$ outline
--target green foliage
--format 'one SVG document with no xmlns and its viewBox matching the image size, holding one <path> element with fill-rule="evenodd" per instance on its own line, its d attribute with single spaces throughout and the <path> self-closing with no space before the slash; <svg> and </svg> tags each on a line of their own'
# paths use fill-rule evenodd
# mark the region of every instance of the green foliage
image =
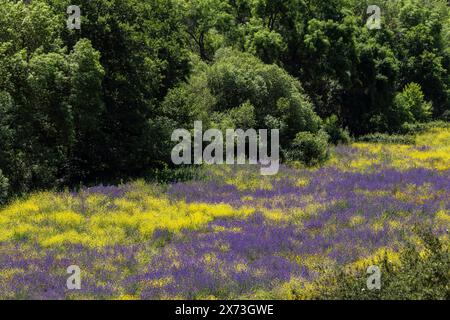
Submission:
<svg viewBox="0 0 450 320">
<path fill-rule="evenodd" d="M 70 75 L 72 66 L 68 61 L 69 55 L 57 46 L 62 42 L 57 37 L 58 26 L 56 17 L 49 6 L 42 2 L 36 2 L 26 8 L 23 3 L 14 3 L 2 0 L 1 7 L 5 11 L 0 18 L 0 32 L 2 43 L 0 51 L 0 70 L 2 80 L 0 90 L 6 98 L 7 131 L 10 132 L 7 144 L 1 155 L 0 162 L 4 175 L 9 179 L 13 192 L 24 192 L 33 187 L 51 187 L 57 179 L 62 177 L 74 139 L 73 114 L 67 98 L 71 89 Z M 25 40 L 36 31 L 30 30 L 31 26 L 39 33 L 33 39 Z M 13 33 L 9 32 L 11 25 L 22 25 Z"/>
<path fill-rule="evenodd" d="M 239 25 L 244 38 L 244 48 L 267 62 L 275 62 L 301 81 L 306 94 L 310 96 L 318 114 L 324 118 L 336 114 L 352 133 L 357 135 L 380 131 L 385 132 L 395 132 L 409 118 L 395 106 L 394 100 L 398 92 L 411 82 L 421 85 L 426 101 L 433 102 L 433 112 L 435 117 L 442 117 L 450 105 L 448 93 L 449 74 L 448 28 L 445 23 L 449 18 L 449 10 L 444 0 L 433 0 L 424 4 L 418 0 L 396 1 L 379 1 L 378 5 L 382 8 L 382 30 L 368 30 L 365 25 L 367 18 L 367 3 L 359 1 L 315 1 L 306 5 L 303 1 L 290 0 L 270 1 L 255 1 L 247 23 Z M 255 49 L 255 29 L 260 35 L 260 50 Z M 265 50 L 265 44 L 270 42 L 272 51 Z M 274 37 L 268 37 L 269 31 Z"/>
<path fill-rule="evenodd" d="M 323 126 L 324 131 L 328 134 L 330 142 L 335 145 L 342 144 L 347 144 L 351 142 L 350 136 L 347 130 L 342 128 L 339 124 L 338 119 L 336 115 L 332 115 L 332 116 L 326 119 L 325 120 Z"/>
<path fill-rule="evenodd" d="M 450 122 L 450 109 L 445 111 L 444 111 L 442 115 L 441 114 L 441 119 L 444 121 Z"/>
<path fill-rule="evenodd" d="M 429 131 L 433 129 L 444 128 L 448 128 L 450 127 L 450 123 L 449 122 L 441 121 L 430 121 L 432 122 L 424 123 L 405 123 L 402 127 L 400 132 L 405 135 L 408 134 L 413 135 L 422 133 L 426 131 Z"/>
<path fill-rule="evenodd" d="M 182 83 L 169 91 L 161 105 L 159 112 L 164 116 L 175 121 L 177 128 L 190 128 L 197 119 L 207 123 L 212 106 L 215 100 L 209 89 L 207 84 L 206 71 L 209 66 L 199 61 L 193 74 L 187 82 Z"/>
<path fill-rule="evenodd" d="M 95 170 L 102 165 L 102 157 L 98 153 L 98 149 L 106 135 L 102 131 L 102 118 L 105 114 L 106 110 L 102 97 L 102 84 L 105 74 L 104 69 L 100 63 L 100 53 L 93 48 L 91 42 L 85 39 L 82 39 L 75 44 L 72 53 L 69 58 L 69 62 L 73 67 L 71 70 L 71 93 L 69 99 L 73 115 L 74 139 L 73 151 L 71 157 L 68 175 L 70 180 L 85 180 L 86 178 L 95 176 Z"/>
<path fill-rule="evenodd" d="M 0 112 L 2 116 L 0 128 L 1 142 L 0 163 L 3 173 L 8 179 L 13 193 L 22 193 L 37 188 L 46 188 L 92 181 L 113 179 L 138 175 L 150 166 L 158 166 L 168 158 L 166 150 L 169 146 L 159 139 L 153 139 L 174 122 L 160 122 L 156 111 L 169 88 L 178 83 L 189 71 L 188 51 L 182 32 L 182 17 L 179 9 L 172 0 L 158 0 L 144 3 L 132 0 L 84 1 L 77 3 L 82 9 L 82 30 L 66 30 L 66 9 L 70 2 L 63 0 L 44 1 L 36 0 L 27 5 L 20 1 L 0 0 Z"/>
<path fill-rule="evenodd" d="M 216 44 L 218 36 L 218 32 L 225 33 L 229 32 L 233 25 L 233 16 L 230 14 L 231 8 L 225 1 L 217 0 L 182 0 L 181 2 L 186 29 L 185 29 L 195 49 L 203 60 L 210 60 L 214 55 L 215 50 L 218 45 Z"/>
<path fill-rule="evenodd" d="M 411 145 L 415 144 L 415 137 L 412 135 L 401 135 L 391 134 L 377 133 L 373 133 L 375 134 L 370 134 L 362 136 L 358 138 L 358 141 L 363 142 L 379 143 L 390 144 L 402 144 Z"/>
<path fill-rule="evenodd" d="M 421 1 L 417 0 L 409 0 L 399 9 L 399 31 L 403 35 L 399 40 L 399 55 L 402 59 L 401 80 L 402 86 L 410 82 L 415 82 L 421 86 L 425 95 L 425 100 L 433 102 L 433 106 L 434 116 L 440 116 L 450 107 L 449 85 L 450 81 L 449 74 L 449 61 L 448 42 L 445 38 L 444 27 L 449 18 L 449 8 L 445 1 L 435 0 L 425 4 Z"/>
<path fill-rule="evenodd" d="M 340 21 L 312 19 L 308 21 L 306 31 L 303 38 L 301 57 L 305 62 L 301 67 L 301 71 L 299 76 L 304 82 L 307 93 L 311 96 L 320 116 L 325 117 L 330 116 L 335 112 L 341 113 L 342 102 L 340 97 L 344 91 L 350 89 L 352 82 L 352 76 L 355 72 L 358 50 L 355 37 L 356 31 L 356 23 L 353 18 L 349 17 Z"/>
<path fill-rule="evenodd" d="M 218 112 L 213 115 L 212 118 L 213 126 L 220 128 L 224 132 L 228 129 L 241 129 L 245 130 L 253 128 L 256 126 L 255 112 L 255 108 L 250 102 L 246 102 L 238 107 L 234 108 L 222 113 Z"/>
<path fill-rule="evenodd" d="M 104 138 L 100 151 L 100 166 L 95 166 L 102 168 L 102 174 L 108 176 L 119 172 L 126 177 L 139 175 L 150 166 L 156 166 L 167 159 L 157 158 L 153 152 L 158 140 L 148 136 L 149 132 L 155 133 L 159 127 L 149 127 L 157 121 L 159 104 L 171 87 L 184 78 L 189 70 L 186 43 L 182 33 L 182 18 L 181 9 L 175 1 L 169 0 L 148 1 L 126 0 L 93 1 L 83 0 L 83 26 L 80 34 L 67 34 L 67 42 L 78 36 L 91 40 L 93 47 L 101 52 L 100 62 L 106 73 L 102 84 L 103 100 L 106 110 L 101 123 Z"/>
<path fill-rule="evenodd" d="M 306 93 L 310 96 L 318 114 L 325 118 L 335 114 L 356 135 L 379 131 L 388 132 L 396 131 L 406 118 L 394 107 L 394 99 L 398 90 L 406 85 L 408 78 L 415 78 L 422 86 L 426 83 L 427 89 L 423 88 L 426 100 L 433 101 L 436 116 L 448 107 L 448 101 L 445 97 L 448 92 L 448 54 L 442 49 L 446 47 L 443 37 L 443 23 L 448 15 L 448 8 L 442 5 L 443 1 L 436 0 L 425 6 L 415 1 L 394 2 L 381 1 L 383 25 L 382 30 L 369 30 L 365 27 L 367 3 L 356 1 L 316 1 L 305 6 L 302 1 L 256 1 L 251 22 L 242 27 L 246 31 L 247 41 L 252 42 L 253 33 L 247 29 L 256 30 L 259 22 L 260 27 L 280 35 L 285 45 L 276 58 L 268 60 L 276 62 L 301 80 Z M 415 22 L 406 17 L 408 13 L 418 17 Z M 248 51 L 255 53 L 253 46 L 246 46 Z M 424 24 L 419 29 L 413 30 L 418 24 Z M 418 46 L 414 52 L 414 46 Z"/>
<path fill-rule="evenodd" d="M 354 82 L 348 94 L 344 96 L 344 107 L 343 114 L 351 132 L 358 135 L 370 132 L 388 132 L 393 130 L 393 126 L 389 121 L 389 117 L 392 113 L 392 103 L 395 95 L 396 85 L 396 81 L 399 71 L 399 62 L 390 46 L 382 40 L 371 36 L 368 30 L 364 30 L 361 35 L 362 42 L 358 44 L 358 57 L 357 70 L 356 74 L 357 78 Z"/>
<path fill-rule="evenodd" d="M 170 168 L 166 166 L 161 168 L 155 168 L 150 170 L 145 174 L 146 180 L 157 183 L 161 184 L 174 183 L 178 183 L 195 180 L 196 181 L 205 180 L 204 172 L 202 167 L 193 166 L 176 168 Z"/>
<path fill-rule="evenodd" d="M 4 92 L 0 92 L 0 168 L 4 168 L 7 163 L 6 159 L 7 159 L 11 150 L 14 132 L 10 125 L 13 102 L 11 97 L 8 93 L 3 91 Z"/>
<path fill-rule="evenodd" d="M 301 132 L 297 134 L 290 148 L 287 152 L 287 159 L 291 161 L 299 161 L 308 166 L 312 166 L 320 164 L 324 162 L 328 159 L 329 155 L 328 146 L 328 135 L 323 131 L 321 131 L 317 134 L 313 134 L 309 132 Z"/>
<path fill-rule="evenodd" d="M 317 287 L 320 288 L 316 298 L 320 299 L 357 300 L 446 300 L 450 299 L 450 254 L 448 244 L 441 241 L 429 231 L 421 231 L 420 236 L 423 243 L 423 248 L 410 244 L 401 252 L 400 265 L 396 265 L 385 256 L 380 266 L 381 272 L 381 290 L 367 290 L 366 283 L 367 279 L 366 270 L 357 270 L 347 271 L 342 269 L 335 271 L 330 275 L 321 279 L 317 283 Z"/>
<path fill-rule="evenodd" d="M 1 169 L 0 172 L 0 205 L 4 203 L 6 200 L 8 195 L 8 191 L 9 187 L 8 180 L 7 178 L 3 176 Z"/>
<path fill-rule="evenodd" d="M 405 122 L 425 122 L 431 118 L 432 104 L 424 101 L 424 96 L 421 89 L 420 85 L 413 83 L 409 83 L 404 89 L 401 93 L 397 94 L 394 102 L 396 110 L 401 113 L 405 115 Z"/>
<path fill-rule="evenodd" d="M 318 132 L 320 125 L 320 119 L 314 112 L 311 104 L 303 93 L 299 82 L 289 75 L 282 69 L 274 65 L 265 65 L 260 60 L 249 54 L 230 49 L 219 50 L 213 64 L 202 68 L 188 80 L 188 84 L 184 84 L 170 92 L 163 103 L 163 109 L 167 114 L 172 115 L 177 111 L 181 112 L 182 123 L 190 128 L 193 124 L 193 119 L 202 120 L 206 123 L 214 122 L 220 127 L 236 128 L 240 126 L 247 128 L 251 125 L 254 129 L 263 128 L 269 128 L 280 129 L 281 143 L 288 144 L 299 131 Z"/>
<path fill-rule="evenodd" d="M 262 27 L 264 28 L 254 28 L 256 29 L 252 35 L 247 37 L 245 47 L 247 51 L 253 54 L 261 59 L 265 63 L 271 63 L 280 62 L 283 53 L 286 49 L 286 45 L 281 35 L 275 31 Z"/>
<path fill-rule="evenodd" d="M 315 114 L 311 104 L 303 93 L 300 83 L 290 76 L 282 69 L 274 65 L 266 65 L 253 56 L 230 50 L 223 50 L 218 52 L 215 64 L 211 66 L 207 74 L 208 86 L 216 101 L 212 107 L 214 111 L 223 112 L 238 107 L 248 101 L 254 106 L 256 123 L 256 128 L 268 128 L 268 117 L 277 118 L 282 125 L 281 139 L 287 142 L 293 139 L 296 133 L 300 131 L 318 132 L 320 120 Z"/>
</svg>

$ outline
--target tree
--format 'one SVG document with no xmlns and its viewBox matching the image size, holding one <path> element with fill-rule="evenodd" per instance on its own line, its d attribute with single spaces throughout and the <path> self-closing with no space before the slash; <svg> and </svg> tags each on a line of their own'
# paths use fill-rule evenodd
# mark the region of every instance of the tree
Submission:
<svg viewBox="0 0 450 320">
<path fill-rule="evenodd" d="M 15 192 L 23 192 L 35 187 L 49 187 L 61 176 L 67 161 L 67 153 L 74 141 L 71 109 L 66 98 L 70 88 L 69 73 L 70 67 L 62 49 L 58 47 L 61 42 L 57 37 L 58 29 L 57 19 L 48 5 L 38 0 L 27 6 L 20 2 L 2 1 L 1 5 L 0 30 L 2 45 L 0 64 L 3 75 L 0 90 L 6 98 L 6 123 L 10 134 L 0 160 L 4 175 L 8 178 L 11 190 Z"/>
<path fill-rule="evenodd" d="M 202 60 L 210 60 L 214 52 L 211 42 L 212 32 L 217 31 L 225 33 L 229 30 L 234 22 L 230 13 L 231 9 L 227 2 L 219 0 L 181 0 L 180 2 L 183 8 L 184 20 L 186 27 L 186 31 L 199 53 Z"/>
<path fill-rule="evenodd" d="M 71 85 L 69 100 L 72 109 L 75 140 L 73 147 L 70 153 L 70 166 L 69 179 L 72 181 L 85 181 L 95 176 L 97 170 L 103 166 L 102 157 L 98 153 L 103 143 L 105 136 L 103 130 L 103 118 L 106 112 L 102 94 L 102 85 L 105 74 L 104 69 L 100 63 L 100 53 L 93 48 L 90 41 L 85 39 L 82 39 L 75 44 L 72 52 L 69 56 Z"/>
<path fill-rule="evenodd" d="M 410 82 L 415 82 L 421 86 L 426 100 L 433 102 L 434 116 L 441 116 L 444 112 L 450 108 L 450 97 L 449 92 L 450 74 L 449 70 L 450 66 L 450 58 L 448 50 L 448 41 L 446 42 L 445 35 L 443 31 L 445 22 L 449 20 L 449 10 L 445 1 L 435 0 L 424 4 L 420 1 L 414 0 L 408 0 L 402 8 L 401 7 L 399 18 L 401 37 L 400 42 L 400 54 L 402 62 L 401 86 L 403 87 Z"/>
<path fill-rule="evenodd" d="M 247 36 L 246 42 L 245 46 L 247 51 L 253 54 L 261 59 L 265 63 L 270 63 L 281 62 L 282 55 L 286 49 L 286 45 L 283 38 L 280 34 L 275 31 L 270 31 L 267 27 L 257 28 L 253 31 L 252 35 Z"/>
<path fill-rule="evenodd" d="M 12 107 L 12 100 L 9 94 L 5 92 L 0 92 L 0 168 L 4 168 L 8 165 L 9 161 L 13 136 L 13 131 L 10 127 L 9 120 L 10 122 L 10 115 Z M 0 169 L 0 206 L 6 200 L 9 190 L 9 182 L 7 178 L 3 175 L 2 169 Z"/>
<path fill-rule="evenodd" d="M 394 104 L 398 112 L 402 112 L 407 114 L 406 118 L 403 122 L 425 122 L 430 120 L 432 112 L 432 104 L 425 102 L 423 93 L 419 84 L 413 83 L 408 83 L 402 92 L 397 94 Z"/>
<path fill-rule="evenodd" d="M 343 99 L 344 113 L 343 111 L 344 125 L 348 126 L 351 132 L 357 135 L 372 132 L 382 132 L 395 131 L 398 127 L 392 127 L 388 120 L 396 90 L 400 65 L 395 55 L 388 44 L 379 38 L 370 37 L 370 31 L 364 29 L 359 37 L 360 42 L 357 47 L 357 56 L 355 78 L 352 82 L 352 87 L 344 94 Z"/>
<path fill-rule="evenodd" d="M 284 26 L 294 22 L 299 12 L 302 7 L 301 1 L 297 0 L 256 0 L 253 7 L 254 15 L 262 20 L 264 26 L 271 31 L 278 30 Z"/>
<path fill-rule="evenodd" d="M 306 33 L 304 37 L 301 58 L 305 63 L 301 66 L 300 74 L 306 90 L 311 96 L 315 104 L 317 112 L 324 117 L 334 114 L 342 114 L 342 103 L 341 98 L 343 93 L 350 88 L 353 82 L 355 73 L 357 57 L 356 32 L 356 25 L 354 19 L 348 17 L 341 22 L 337 22 L 330 20 L 321 20 L 313 19 L 309 21 Z"/>
<path fill-rule="evenodd" d="M 3 176 L 1 169 L 0 171 L 0 205 L 1 205 L 6 201 L 8 194 L 8 188 L 9 188 L 8 184 L 8 180 L 7 178 Z"/>
<path fill-rule="evenodd" d="M 237 121 L 235 125 L 242 121 L 239 115 L 244 110 L 253 112 L 243 124 L 253 123 L 256 129 L 281 129 L 280 135 L 281 143 L 287 146 L 299 131 L 318 132 L 320 125 L 320 119 L 313 111 L 311 103 L 304 93 L 299 82 L 289 75 L 282 69 L 274 65 L 265 65 L 258 59 L 247 53 L 242 53 L 232 49 L 224 49 L 217 52 L 213 65 L 201 68 L 189 79 L 188 84 L 173 90 L 168 95 L 164 104 L 167 110 L 174 110 L 178 101 L 187 107 L 181 110 L 196 111 L 194 115 L 190 115 L 186 112 L 182 111 L 181 115 L 186 115 L 186 119 L 206 120 L 209 124 L 212 118 L 208 115 L 215 114 L 214 119 L 220 119 L 226 122 L 233 119 Z"/>
<path fill-rule="evenodd" d="M 82 9 L 83 15 L 81 30 L 66 31 L 63 37 L 66 44 L 72 48 L 79 39 L 89 39 L 95 49 L 100 52 L 100 63 L 104 71 L 101 94 L 105 111 L 100 125 L 104 142 L 97 146 L 97 165 L 92 166 L 93 174 L 105 178 L 121 175 L 125 177 L 139 175 L 149 167 L 160 163 L 162 159 L 158 159 L 153 152 L 155 140 L 147 137 L 148 132 L 156 132 L 150 125 L 154 124 L 161 102 L 168 90 L 182 80 L 189 72 L 188 52 L 183 30 L 181 9 L 177 1 L 167 0 L 146 1 L 130 0 L 80 0 L 79 4 Z M 61 11 L 69 4 L 68 0 L 54 0 L 53 5 Z M 91 159 L 86 159 L 84 163 L 90 163 Z"/>
</svg>

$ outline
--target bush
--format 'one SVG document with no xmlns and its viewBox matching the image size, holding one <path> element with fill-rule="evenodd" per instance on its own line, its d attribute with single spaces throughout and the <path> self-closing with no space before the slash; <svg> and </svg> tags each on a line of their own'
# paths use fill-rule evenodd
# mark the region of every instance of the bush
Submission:
<svg viewBox="0 0 450 320">
<path fill-rule="evenodd" d="M 450 121 L 450 110 L 446 110 L 446 112 L 445 110 L 441 117 L 442 119 L 442 120 L 446 121 Z"/>
<path fill-rule="evenodd" d="M 170 90 L 162 105 L 162 109 L 165 116 L 175 119 L 180 119 L 179 123 L 186 129 L 191 128 L 195 119 L 204 121 L 204 127 L 234 128 L 245 129 L 251 127 L 255 129 L 280 129 L 280 142 L 285 148 L 291 143 L 297 132 L 308 131 L 316 134 L 320 128 L 320 119 L 313 110 L 313 106 L 305 94 L 299 82 L 285 71 L 276 65 L 267 65 L 257 58 L 249 54 L 230 49 L 222 49 L 217 52 L 214 63 L 210 66 L 197 62 L 194 73 L 187 82 L 174 89 Z"/>
<path fill-rule="evenodd" d="M 431 117 L 432 113 L 432 104 L 428 102 L 425 102 L 423 93 L 420 85 L 415 83 L 410 83 L 405 86 L 404 90 L 396 95 L 394 103 L 394 106 L 397 111 L 402 111 L 405 115 L 405 122 L 424 122 L 428 121 Z"/>
<path fill-rule="evenodd" d="M 315 135 L 309 132 L 301 132 L 297 134 L 290 148 L 287 152 L 287 156 L 288 160 L 293 161 L 299 161 L 308 166 L 312 166 L 320 164 L 324 162 L 328 159 L 329 155 L 328 148 L 328 135 L 324 131 L 320 131 L 319 133 Z"/>
<path fill-rule="evenodd" d="M 375 134 L 371 134 L 360 137 L 358 139 L 359 142 L 384 143 L 385 144 L 404 144 L 411 145 L 415 144 L 415 137 L 411 135 L 393 135 L 378 133 L 373 133 Z"/>
<path fill-rule="evenodd" d="M 324 123 L 323 128 L 328 135 L 329 137 L 329 141 L 335 145 L 342 144 L 347 144 L 351 141 L 350 136 L 347 130 L 346 129 L 342 129 L 339 125 L 337 116 L 333 115 L 325 120 Z"/>
<path fill-rule="evenodd" d="M 2 171 L 1 169 L 0 171 L 0 205 L 5 203 L 7 199 L 8 193 L 8 186 L 9 188 L 8 180 L 7 178 L 3 176 Z"/>
<path fill-rule="evenodd" d="M 195 180 L 196 181 L 200 181 L 204 179 L 204 173 L 202 167 L 195 166 L 191 166 L 176 168 L 170 168 L 166 166 L 161 169 L 150 169 L 146 174 L 146 180 L 152 182 L 164 184 L 169 183 L 178 183 Z"/>
<path fill-rule="evenodd" d="M 408 134 L 412 135 L 419 134 L 432 129 L 439 128 L 450 128 L 450 124 L 449 122 L 441 121 L 432 121 L 434 122 L 422 123 L 413 123 L 415 124 L 406 123 L 402 126 L 401 131 L 402 134 Z"/>
<path fill-rule="evenodd" d="M 422 230 L 417 233 L 422 242 L 420 248 L 413 244 L 408 244 L 401 253 L 399 263 L 394 263 L 385 255 L 381 263 L 372 262 L 360 270 L 346 270 L 342 268 L 335 270 L 325 277 L 316 281 L 315 286 L 318 290 L 315 298 L 319 299 L 358 300 L 368 299 L 373 300 L 377 299 L 386 300 L 450 300 L 450 257 L 449 246 L 441 241 L 428 230 Z M 366 268 L 372 265 L 378 265 L 381 270 L 381 290 L 367 290 L 367 279 Z"/>
<path fill-rule="evenodd" d="M 224 48 L 217 53 L 216 62 L 206 71 L 206 78 L 208 89 L 214 97 L 214 102 L 212 106 L 212 111 L 219 112 L 228 112 L 245 104 L 250 104 L 254 107 L 255 129 L 265 128 L 270 129 L 280 129 L 280 140 L 287 145 L 292 141 L 296 133 L 301 131 L 318 132 L 320 125 L 320 118 L 314 113 L 312 104 L 304 93 L 299 82 L 282 69 L 275 65 L 266 65 L 252 55 Z M 274 123 L 280 124 L 275 128 L 269 126 Z M 205 99 L 202 95 L 197 99 Z"/>
<path fill-rule="evenodd" d="M 225 112 L 219 113 L 214 113 L 211 117 L 214 127 L 217 127 L 224 132 L 227 129 L 241 129 L 245 130 L 255 128 L 256 123 L 255 114 L 255 109 L 253 105 L 247 102 L 238 107 Z"/>
</svg>

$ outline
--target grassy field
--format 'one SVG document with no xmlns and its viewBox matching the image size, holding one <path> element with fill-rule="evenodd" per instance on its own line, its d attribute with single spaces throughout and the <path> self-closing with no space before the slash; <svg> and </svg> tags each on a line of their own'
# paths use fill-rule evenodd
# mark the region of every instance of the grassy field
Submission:
<svg viewBox="0 0 450 320">
<path fill-rule="evenodd" d="M 309 169 L 298 166 L 283 167 L 275 177 L 260 177 L 259 167 L 239 167 L 221 166 L 204 168 L 204 179 L 170 185 L 151 184 L 140 181 L 115 187 L 100 186 L 75 192 L 41 192 L 11 203 L 0 210 L 0 298 L 39 299 L 182 299 L 222 299 L 249 298 L 306 299 L 316 297 L 316 280 L 322 277 L 324 270 L 342 266 L 362 269 L 386 256 L 394 265 L 402 263 L 399 256 L 406 242 L 415 243 L 420 251 L 421 241 L 412 230 L 418 225 L 431 226 L 435 235 L 448 245 L 450 174 L 450 129 L 433 129 L 418 136 L 414 145 L 371 143 L 355 143 L 349 146 L 340 146 L 333 149 L 331 159 L 324 167 Z M 68 290 L 66 268 L 77 264 L 81 270 L 82 290 Z"/>
</svg>

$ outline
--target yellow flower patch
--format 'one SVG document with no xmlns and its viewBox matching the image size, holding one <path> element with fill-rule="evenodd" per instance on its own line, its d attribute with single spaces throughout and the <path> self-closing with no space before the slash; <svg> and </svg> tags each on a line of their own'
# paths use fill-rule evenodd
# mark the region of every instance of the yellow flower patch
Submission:
<svg viewBox="0 0 450 320">
<path fill-rule="evenodd" d="M 381 264 L 385 257 L 391 263 L 395 265 L 400 265 L 400 253 L 393 250 L 389 248 L 380 248 L 373 254 L 368 257 L 360 259 L 353 263 L 348 266 L 349 269 L 363 270 L 369 266 L 374 265 Z"/>
<path fill-rule="evenodd" d="M 355 143 L 351 146 L 359 151 L 357 158 L 348 163 L 344 163 L 336 158 L 332 158 L 332 164 L 338 166 L 343 169 L 348 168 L 351 170 L 364 171 L 378 164 L 386 163 L 394 168 L 401 170 L 405 170 L 413 168 L 424 168 L 441 171 L 450 170 L 450 129 L 445 128 L 431 130 L 416 137 L 416 146 L 396 144 L 366 143 Z"/>
<path fill-rule="evenodd" d="M 365 218 L 362 216 L 354 216 L 350 219 L 350 221 L 349 223 L 351 227 L 355 227 L 364 223 L 365 222 Z"/>
<path fill-rule="evenodd" d="M 436 214 L 435 218 L 437 222 L 442 224 L 449 225 L 450 227 L 450 214 L 447 212 L 443 210 L 441 210 Z"/>
<path fill-rule="evenodd" d="M 93 247 L 101 247 L 109 245 L 138 243 L 150 239 L 156 230 L 163 229 L 172 232 L 178 232 L 184 229 L 194 230 L 202 227 L 217 218 L 244 218 L 254 213 L 256 209 L 249 207 L 244 207 L 237 209 L 225 204 L 186 203 L 181 201 L 171 203 L 167 198 L 150 196 L 148 192 L 141 194 L 134 193 L 132 197 L 125 197 L 113 200 L 102 195 L 93 194 L 74 197 L 67 194 L 58 195 L 50 193 L 39 193 L 22 202 L 18 201 L 0 211 L 0 241 L 24 241 L 37 242 L 46 247 L 61 246 L 69 244 L 81 244 Z"/>
</svg>

